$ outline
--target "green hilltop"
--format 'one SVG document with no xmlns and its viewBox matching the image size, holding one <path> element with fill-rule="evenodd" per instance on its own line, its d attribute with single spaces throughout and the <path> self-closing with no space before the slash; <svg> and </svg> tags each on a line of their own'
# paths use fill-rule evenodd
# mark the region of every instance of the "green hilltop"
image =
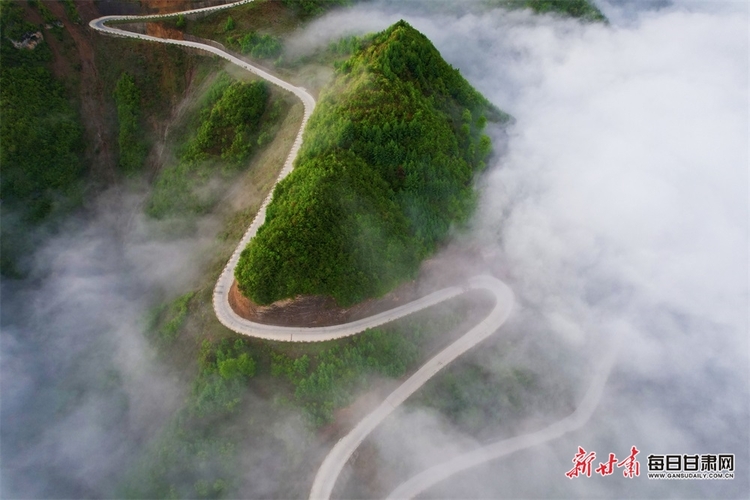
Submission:
<svg viewBox="0 0 750 500">
<path fill-rule="evenodd" d="M 431 254 L 446 237 L 452 224 L 465 223 L 475 204 L 473 176 L 483 169 L 492 146 L 489 137 L 481 133 L 487 121 L 504 121 L 509 118 L 473 89 L 457 70 L 444 61 L 429 39 L 402 20 L 384 31 L 368 38 L 351 58 L 339 65 L 333 82 L 323 91 L 308 126 L 294 172 L 276 186 L 265 222 L 241 256 L 235 273 L 241 292 L 260 305 L 299 295 L 330 295 L 342 306 L 386 293 L 399 284 L 414 277 L 422 260 Z"/>
</svg>

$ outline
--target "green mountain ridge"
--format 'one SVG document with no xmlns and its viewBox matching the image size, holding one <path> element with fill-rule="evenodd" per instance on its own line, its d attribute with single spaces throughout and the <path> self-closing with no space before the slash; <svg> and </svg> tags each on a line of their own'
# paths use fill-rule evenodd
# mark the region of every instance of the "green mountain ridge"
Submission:
<svg viewBox="0 0 750 500">
<path fill-rule="evenodd" d="M 444 61 L 430 40 L 402 20 L 374 37 L 338 68 L 334 81 L 323 92 L 309 123 L 295 170 L 276 187 L 263 227 L 243 252 L 235 274 L 241 291 L 259 305 L 299 295 L 330 295 L 343 306 L 383 294 L 416 275 L 420 262 L 434 251 L 447 236 L 451 225 L 464 223 L 474 208 L 475 196 L 472 185 L 475 174 L 482 170 L 492 147 L 489 137 L 481 133 L 487 120 L 504 121 L 509 118 L 469 85 L 459 72 Z"/>
<path fill-rule="evenodd" d="M 552 13 L 567 17 L 575 18 L 585 22 L 597 22 L 608 23 L 608 19 L 604 15 L 594 3 L 588 0 L 488 0 L 489 4 L 512 9 L 530 9 L 536 14 L 548 14 Z"/>
</svg>

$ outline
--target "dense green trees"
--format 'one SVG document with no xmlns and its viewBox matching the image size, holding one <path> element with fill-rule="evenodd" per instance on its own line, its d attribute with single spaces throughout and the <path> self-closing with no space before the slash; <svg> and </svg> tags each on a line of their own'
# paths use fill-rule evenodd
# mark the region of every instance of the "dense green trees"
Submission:
<svg viewBox="0 0 750 500">
<path fill-rule="evenodd" d="M 119 164 L 123 171 L 131 174 L 141 169 L 148 153 L 148 149 L 143 136 L 143 128 L 141 122 L 141 94 L 132 76 L 127 73 L 123 73 L 117 82 L 113 96 L 117 107 L 118 127 Z"/>
<path fill-rule="evenodd" d="M 467 83 L 460 73 L 445 62 L 427 38 L 403 21 L 363 42 L 360 50 L 338 68 L 336 79 L 322 96 L 310 121 L 294 172 L 277 186 L 263 226 L 243 254 L 235 272 L 241 291 L 261 305 L 300 294 L 332 295 L 341 306 L 382 294 L 415 274 L 419 264 L 446 236 L 451 224 L 465 222 L 474 205 L 473 175 L 483 167 L 491 146 L 482 129 L 487 119 L 502 120 L 507 118 Z"/>
<path fill-rule="evenodd" d="M 278 187 L 275 196 L 281 201 L 270 206 L 266 216 L 276 223 L 265 225 L 257 240 L 243 255 L 244 265 L 238 273 L 242 285 L 254 289 L 253 299 L 264 304 L 301 293 L 321 293 L 325 290 L 334 290 L 339 301 L 357 301 L 367 296 L 381 294 L 393 287 L 401 277 L 410 275 L 419 258 L 408 245 L 408 223 L 395 201 L 391 199 L 388 185 L 359 158 L 350 152 L 342 151 L 337 153 L 313 158 L 308 162 L 304 182 L 290 182 Z M 249 267 L 248 262 L 258 263 Z"/>
<path fill-rule="evenodd" d="M 244 54 L 247 54 L 254 58 L 262 59 L 266 59 L 278 57 L 281 53 L 283 47 L 279 38 L 267 34 L 260 35 L 253 31 L 251 31 L 243 35 L 234 35 L 227 38 L 227 43 L 230 48 L 237 49 Z"/>
<path fill-rule="evenodd" d="M 56 195 L 72 186 L 81 174 L 82 131 L 77 115 L 65 97 L 62 88 L 44 67 L 4 67 L 0 72 L 0 104 L 2 111 L 2 119 L 0 125 L 0 163 L 2 167 L 2 177 L 0 181 L 0 195 L 5 201 L 15 200 L 25 203 L 35 218 L 44 217 L 52 208 Z"/>
<path fill-rule="evenodd" d="M 62 0 L 62 1 L 66 15 L 71 21 L 79 24 L 83 23 L 82 19 L 78 11 L 74 0 Z"/>
<path fill-rule="evenodd" d="M 329 43 L 327 50 L 328 53 L 338 56 L 348 56 L 360 50 L 368 44 L 370 43 L 375 34 L 371 34 L 367 35 L 359 36 L 354 35 L 340 38 L 336 41 Z M 334 63 L 337 70 L 340 65 L 340 62 L 339 64 Z"/>
<path fill-rule="evenodd" d="M 231 162 L 243 161 L 252 151 L 255 141 L 250 139 L 260 129 L 260 119 L 264 112 L 269 98 L 269 92 L 266 84 L 261 81 L 248 83 L 234 82 L 223 91 L 220 98 L 209 108 L 204 109 L 201 115 L 201 124 L 197 134 L 191 143 L 184 157 L 185 161 L 198 161 L 213 155 Z"/>
<path fill-rule="evenodd" d="M 191 412 L 194 416 L 201 417 L 209 416 L 214 417 L 223 413 L 231 412 L 241 400 L 247 379 L 255 375 L 256 367 L 255 361 L 252 357 L 247 343 L 242 339 L 238 339 L 231 343 L 226 339 L 215 345 L 207 340 L 203 342 L 199 357 L 200 373 L 193 386 L 193 393 L 189 401 Z"/>
<path fill-rule="evenodd" d="M 199 113 L 195 125 L 198 131 L 186 138 L 184 147 L 178 154 L 178 162 L 163 169 L 156 180 L 147 211 L 151 216 L 162 217 L 171 214 L 199 213 L 209 208 L 215 201 L 213 193 L 202 189 L 212 177 L 235 173 L 258 146 L 264 145 L 275 133 L 275 126 L 281 112 L 278 103 L 268 107 L 270 92 L 264 82 L 233 82 L 225 75 L 215 82 L 208 94 L 206 103 Z"/>
<path fill-rule="evenodd" d="M 24 21 L 20 5 L 10 2 L 1 2 L 0 7 L 0 100 L 0 163 L 2 170 L 0 181 L 0 197 L 6 205 L 20 207 L 35 220 L 46 217 L 60 199 L 71 195 L 83 172 L 82 156 L 83 146 L 80 118 L 67 96 L 62 85 L 56 81 L 47 66 L 53 55 L 43 40 L 33 50 L 13 47 L 12 40 L 20 41 L 25 35 L 38 31 L 39 27 Z"/>
<path fill-rule="evenodd" d="M 235 27 L 235 23 L 234 19 L 229 15 L 224 25 L 224 32 L 232 31 Z"/>
<path fill-rule="evenodd" d="M 195 292 L 189 292 L 179 297 L 169 304 L 164 304 L 152 311 L 150 319 L 150 329 L 155 334 L 155 338 L 158 342 L 169 343 L 173 342 L 178 336 L 188 314 L 188 306 L 191 300 L 195 296 Z"/>
</svg>

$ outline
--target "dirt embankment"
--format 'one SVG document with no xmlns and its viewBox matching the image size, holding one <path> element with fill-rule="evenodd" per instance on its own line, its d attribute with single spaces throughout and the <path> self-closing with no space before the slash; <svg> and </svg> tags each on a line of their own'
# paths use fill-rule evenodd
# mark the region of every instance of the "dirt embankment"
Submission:
<svg viewBox="0 0 750 500">
<path fill-rule="evenodd" d="M 168 27 L 162 23 L 145 23 L 146 30 L 146 34 L 155 37 L 172 39 L 179 40 L 183 40 L 183 32 L 179 30 L 172 28 Z"/>
<path fill-rule="evenodd" d="M 222 4 L 229 3 L 233 0 L 204 0 L 200 1 L 188 0 L 141 0 L 140 3 L 144 9 L 144 13 L 151 14 L 164 14 L 202 8 Z"/>
<path fill-rule="evenodd" d="M 467 276 L 473 276 L 488 269 L 483 263 L 484 259 L 478 248 L 452 247 L 442 251 L 440 255 L 424 262 L 417 280 L 407 282 L 388 294 L 378 299 L 369 299 L 348 308 L 338 307 L 332 298 L 320 296 L 299 296 L 293 299 L 281 300 L 267 306 L 260 306 L 241 294 L 235 281 L 230 289 L 229 302 L 234 311 L 243 318 L 259 323 L 280 326 L 327 326 L 345 323 L 368 317 L 410 302 L 444 287 L 462 284 Z M 503 272 L 493 274 L 503 275 Z"/>
<path fill-rule="evenodd" d="M 406 283 L 382 298 L 367 300 L 348 308 L 338 307 L 332 298 L 321 296 L 301 296 L 276 302 L 267 306 L 259 306 L 241 294 L 235 280 L 230 291 L 229 300 L 231 306 L 235 312 L 244 318 L 260 323 L 281 326 L 306 326 L 310 327 L 327 326 L 344 323 L 367 317 L 385 311 L 414 300 L 419 297 L 417 282 Z"/>
</svg>

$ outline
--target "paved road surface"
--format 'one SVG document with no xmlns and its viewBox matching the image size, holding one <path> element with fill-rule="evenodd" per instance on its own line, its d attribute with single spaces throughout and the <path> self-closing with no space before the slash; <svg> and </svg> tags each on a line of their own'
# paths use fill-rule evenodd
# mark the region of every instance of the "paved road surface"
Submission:
<svg viewBox="0 0 750 500">
<path fill-rule="evenodd" d="M 347 435 L 336 444 L 325 459 L 316 476 L 310 494 L 310 499 L 328 499 L 341 471 L 357 447 L 390 413 L 447 364 L 495 332 L 506 320 L 510 314 L 514 299 L 513 292 L 502 281 L 490 276 L 472 277 L 464 286 L 446 288 L 403 306 L 354 322 L 329 327 L 301 328 L 280 327 L 254 323 L 238 316 L 229 305 L 228 294 L 240 253 L 255 235 L 265 219 L 266 208 L 271 198 L 270 194 L 264 201 L 258 213 L 218 279 L 213 296 L 213 304 L 218 318 L 226 326 L 235 332 L 264 339 L 297 342 L 323 341 L 349 336 L 400 318 L 454 297 L 473 289 L 489 290 L 495 297 L 495 306 L 486 318 L 456 341 L 430 360 L 385 399 L 381 405 L 368 415 Z M 499 457 L 554 439 L 583 425 L 596 407 L 613 361 L 612 355 L 603 362 L 603 368 L 576 411 L 568 417 L 540 431 L 498 442 L 452 459 L 419 474 L 397 488 L 391 493 L 390 498 L 411 498 L 433 485 L 458 472 Z M 304 104 L 304 115 L 300 129 L 277 182 L 290 173 L 302 142 L 303 130 L 315 105 L 314 98 L 302 88 L 294 86 L 253 65 L 212 46 L 190 41 L 166 39 L 126 31 L 104 25 L 107 21 L 122 20 L 139 20 L 168 17 L 164 15 L 146 16 L 106 16 L 89 22 L 93 29 L 111 35 L 178 45 L 205 51 L 223 58 L 296 95 Z M 197 14 L 215 11 L 247 3 L 254 0 L 242 0 L 234 3 L 169 14 L 169 16 Z"/>
<path fill-rule="evenodd" d="M 583 399 L 574 412 L 567 417 L 539 431 L 495 442 L 450 459 L 418 474 L 400 485 L 389 494 L 387 500 L 404 499 L 411 499 L 438 483 L 457 473 L 516 452 L 551 441 L 580 428 L 588 421 L 598 404 L 615 360 L 616 345 L 611 347 L 602 359 L 595 373 L 592 377 L 592 382 Z"/>
<path fill-rule="evenodd" d="M 266 209 L 272 197 L 272 193 L 267 196 L 257 214 L 223 270 L 214 289 L 213 300 L 214 309 L 219 320 L 228 328 L 238 333 L 269 340 L 301 342 L 326 341 L 353 335 L 411 314 L 457 296 L 471 289 L 487 288 L 476 283 L 486 283 L 480 280 L 461 287 L 452 287 L 440 290 L 407 304 L 364 319 L 344 324 L 322 327 L 283 327 L 256 323 L 241 317 L 231 308 L 228 298 L 230 289 L 234 279 L 234 271 L 242 251 L 256 234 L 265 219 Z M 302 137 L 305 126 L 315 106 L 315 99 L 304 89 L 293 85 L 218 48 L 198 42 L 160 38 L 127 31 L 105 25 L 110 21 L 131 20 L 135 21 L 166 17 L 167 15 L 160 14 L 147 16 L 107 16 L 93 20 L 89 24 L 94 29 L 111 35 L 171 44 L 207 51 L 225 59 L 296 95 L 304 104 L 304 114 L 300 129 L 276 183 L 286 177 L 291 171 L 302 142 Z M 252 0 L 243 0 L 238 2 L 211 7 L 168 14 L 172 16 L 211 12 L 251 2 Z M 494 293 L 494 288 L 490 286 L 489 290 Z"/>
<path fill-rule="evenodd" d="M 494 333 L 506 320 L 510 314 L 513 303 L 513 292 L 504 283 L 490 276 L 481 276 L 470 279 L 470 288 L 490 290 L 495 296 L 496 300 L 494 307 L 487 317 L 452 344 L 431 359 L 388 396 L 374 411 L 369 414 L 348 434 L 337 443 L 324 460 L 314 480 L 309 499 L 329 499 L 338 477 L 345 464 L 364 439 L 397 407 L 445 366 L 472 347 Z"/>
<path fill-rule="evenodd" d="M 242 250 L 255 235 L 265 219 L 266 208 L 271 198 L 269 194 L 217 281 L 213 297 L 213 305 L 218 318 L 223 324 L 235 332 L 264 339 L 297 342 L 323 341 L 349 336 L 400 318 L 454 297 L 473 289 L 489 290 L 495 297 L 495 306 L 486 318 L 456 341 L 430 360 L 387 397 L 381 404 L 335 445 L 324 460 L 315 478 L 310 495 L 310 499 L 328 499 L 344 466 L 361 442 L 397 407 L 446 365 L 496 331 L 508 319 L 513 303 L 513 292 L 502 282 L 491 276 L 472 277 L 464 286 L 446 288 L 403 306 L 357 321 L 335 326 L 311 328 L 294 328 L 265 325 L 252 322 L 238 316 L 229 305 L 228 294 L 234 278 L 234 270 Z M 576 411 L 568 417 L 540 431 L 497 442 L 451 459 L 415 476 L 395 489 L 388 498 L 412 498 L 437 483 L 458 472 L 505 455 L 549 441 L 582 426 L 592 414 L 599 400 L 614 359 L 612 349 L 600 368 L 600 372 Z M 303 131 L 315 104 L 314 98 L 302 88 L 294 86 L 236 57 L 210 45 L 182 40 L 164 39 L 126 31 L 104 25 L 107 21 L 122 20 L 138 21 L 171 16 L 207 13 L 248 3 L 254 0 L 242 0 L 234 3 L 164 15 L 140 16 L 107 16 L 91 21 L 90 26 L 94 29 L 111 35 L 178 45 L 205 51 L 223 58 L 296 95 L 304 104 L 304 114 L 300 129 L 276 183 L 289 174 L 302 142 Z"/>
</svg>

